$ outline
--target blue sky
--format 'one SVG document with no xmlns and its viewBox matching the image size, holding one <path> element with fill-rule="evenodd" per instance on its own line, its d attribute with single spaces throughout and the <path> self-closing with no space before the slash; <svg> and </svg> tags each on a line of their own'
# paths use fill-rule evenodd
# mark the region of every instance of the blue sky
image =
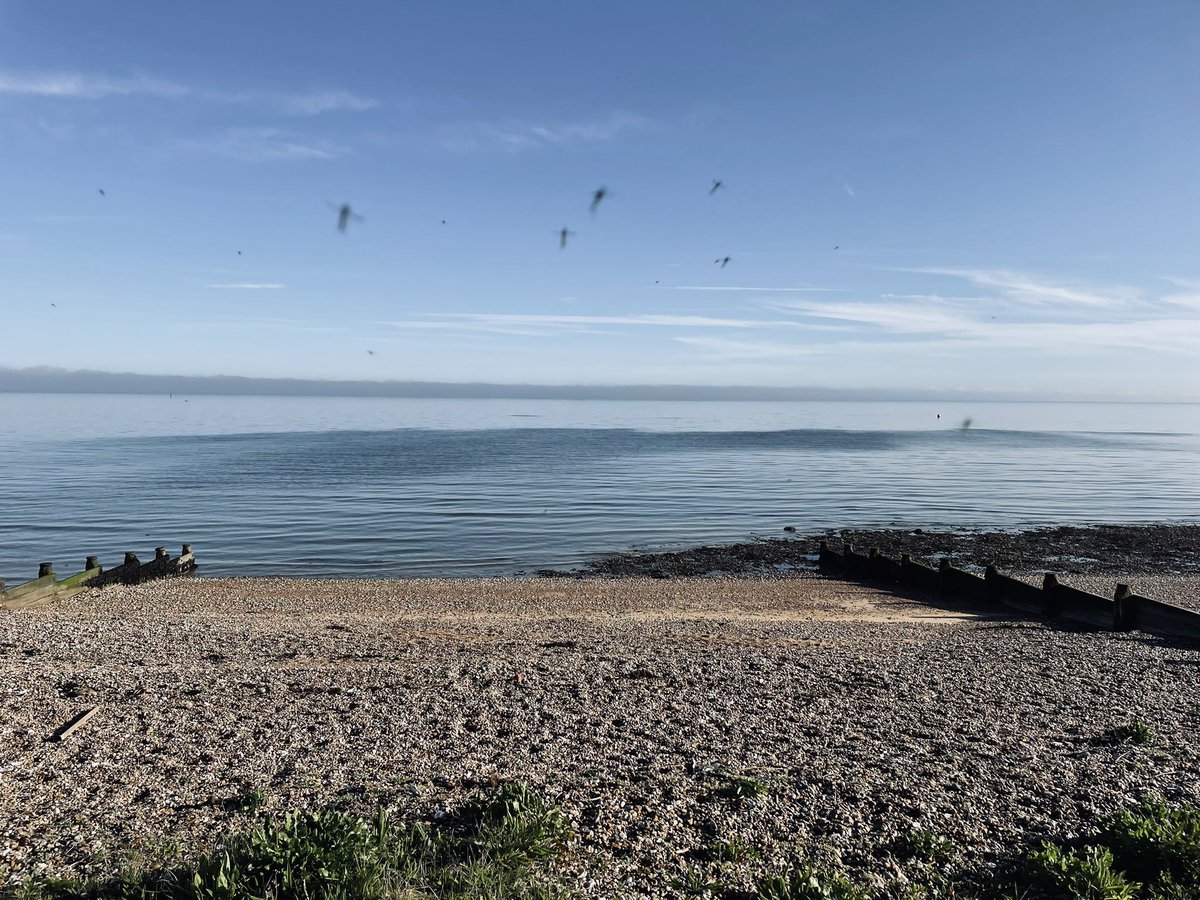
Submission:
<svg viewBox="0 0 1200 900">
<path fill-rule="evenodd" d="M 155 373 L 553 383 L 649 383 L 869 387 L 1200 399 L 1200 7 L 1194 2 L 759 2 L 281 2 L 0 0 L 0 171 L 6 199 L 0 220 L 0 367 L 55 366 Z M 363 217 L 339 234 L 334 205 L 346 201 Z M 609 193 L 592 215 L 591 192 L 604 185 Z"/>
</svg>

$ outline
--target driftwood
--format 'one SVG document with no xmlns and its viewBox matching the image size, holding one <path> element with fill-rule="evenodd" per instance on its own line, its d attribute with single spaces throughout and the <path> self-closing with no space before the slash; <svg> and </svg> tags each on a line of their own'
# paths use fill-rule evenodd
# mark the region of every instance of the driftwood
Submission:
<svg viewBox="0 0 1200 900">
<path fill-rule="evenodd" d="M 99 710 L 101 706 L 97 705 L 90 708 L 77 715 L 55 731 L 55 733 L 48 739 L 53 742 L 60 742 L 64 740 L 89 721 Z"/>
</svg>

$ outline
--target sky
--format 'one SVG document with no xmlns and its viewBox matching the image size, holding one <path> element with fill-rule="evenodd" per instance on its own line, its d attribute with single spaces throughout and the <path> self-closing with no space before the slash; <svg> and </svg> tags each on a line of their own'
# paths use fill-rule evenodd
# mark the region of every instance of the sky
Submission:
<svg viewBox="0 0 1200 900">
<path fill-rule="evenodd" d="M 454 0 L 387 2 L 152 0 L 0 0 L 0 367 L 46 366 L 155 374 L 513 383 L 816 386 L 1200 400 L 1200 6 L 1194 0 L 1019 2 L 576 2 Z M 342 203 L 355 212 L 343 233 L 337 226 Z"/>
</svg>

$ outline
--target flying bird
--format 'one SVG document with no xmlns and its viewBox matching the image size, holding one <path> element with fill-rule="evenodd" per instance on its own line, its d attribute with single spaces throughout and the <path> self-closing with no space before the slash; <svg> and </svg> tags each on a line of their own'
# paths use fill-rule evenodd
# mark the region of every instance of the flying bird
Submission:
<svg viewBox="0 0 1200 900">
<path fill-rule="evenodd" d="M 375 355 L 375 351 L 373 350 L 366 350 L 367 354 L 372 356 Z"/>
<path fill-rule="evenodd" d="M 709 192 L 710 195 L 714 194 L 717 190 L 723 187 L 723 181 L 714 178 L 712 186 Z"/>
<path fill-rule="evenodd" d="M 559 233 L 560 243 L 560 249 L 565 248 L 569 238 L 574 236 L 575 232 L 570 231 L 567 227 L 564 226 Z"/>
<path fill-rule="evenodd" d="M 345 232 L 350 220 L 363 221 L 363 217 L 353 212 L 349 203 L 343 203 L 339 205 L 330 203 L 330 207 L 338 212 L 338 223 L 337 227 L 340 232 Z"/>
<path fill-rule="evenodd" d="M 719 263 L 721 268 L 725 268 L 727 264 L 731 261 L 731 256 L 726 256 L 714 260 L 714 263 Z"/>
<path fill-rule="evenodd" d="M 239 250 L 237 251 L 237 255 L 241 256 L 243 251 Z"/>
<path fill-rule="evenodd" d="M 98 189 L 99 196 L 106 197 L 106 192 L 102 189 Z"/>
<path fill-rule="evenodd" d="M 962 433 L 965 434 L 972 424 L 974 420 L 970 417 L 966 417 L 963 421 L 961 427 Z"/>
<path fill-rule="evenodd" d="M 593 197 L 590 206 L 590 212 L 594 214 L 596 211 L 599 205 L 607 195 L 607 187 L 602 186 L 593 193 Z"/>
</svg>

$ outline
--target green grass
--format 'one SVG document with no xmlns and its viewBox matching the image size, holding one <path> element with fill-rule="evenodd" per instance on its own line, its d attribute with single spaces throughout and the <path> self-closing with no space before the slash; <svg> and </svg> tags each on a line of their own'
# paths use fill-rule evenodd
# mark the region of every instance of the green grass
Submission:
<svg viewBox="0 0 1200 900">
<path fill-rule="evenodd" d="M 382 810 L 371 819 L 331 809 L 267 816 L 227 839 L 217 851 L 192 857 L 166 845 L 114 866 L 115 876 L 92 880 L 34 880 L 0 890 L 0 900 L 417 900 L 421 898 L 552 898 L 572 895 L 555 877 L 555 865 L 563 865 L 569 833 L 564 815 L 527 787 L 513 783 L 465 806 L 434 823 L 396 821 Z M 703 862 L 677 876 L 671 886 L 681 895 L 764 900 L 865 900 L 876 897 L 1038 900 L 1200 900 L 1200 809 L 1150 801 L 1110 816 L 1079 841 L 1045 844 L 1030 853 L 1014 849 L 1006 864 L 992 870 L 935 832 L 910 828 L 888 847 L 897 859 L 923 863 L 905 870 L 905 877 L 883 889 L 870 890 L 839 868 L 821 869 L 802 859 L 782 873 L 774 872 L 756 847 L 738 836 L 711 842 L 695 853 Z M 736 776 L 733 798 L 761 795 L 735 786 L 750 776 Z M 247 808 L 267 802 L 264 795 L 247 795 Z M 726 887 L 725 883 L 756 886 L 751 892 Z"/>
<path fill-rule="evenodd" d="M 1159 802 L 1147 801 L 1134 809 L 1124 811 L 1106 820 L 1094 838 L 1068 846 L 1049 844 L 1028 856 L 1020 885 L 1030 896 L 1053 898 L 1080 898 L 1084 900 L 1179 900 L 1200 898 L 1200 808 L 1171 807 Z"/>
<path fill-rule="evenodd" d="M 822 872 L 806 863 L 782 875 L 771 876 L 758 884 L 757 900 L 868 900 L 869 895 L 865 889 L 857 885 L 841 872 Z"/>
<path fill-rule="evenodd" d="M 741 801 L 761 797 L 769 791 L 769 785 L 765 781 L 751 774 L 742 774 L 738 775 L 725 775 L 722 783 L 711 792 L 712 797 L 733 801 Z"/>
<path fill-rule="evenodd" d="M 1143 745 L 1151 743 L 1154 738 L 1152 729 L 1142 721 L 1136 721 L 1127 724 L 1110 728 L 1104 732 L 1096 739 L 1096 743 L 1107 746 L 1113 746 L 1126 744 Z"/>
<path fill-rule="evenodd" d="M 565 894 L 544 880 L 540 864 L 563 851 L 568 834 L 564 816 L 523 785 L 508 785 L 450 817 L 445 824 L 397 823 L 381 810 L 372 820 L 332 809 L 291 813 L 264 820 L 228 840 L 220 850 L 177 867 L 141 867 L 102 881 L 33 881 L 0 891 L 1 900 L 403 900 L 407 898 L 542 898 Z"/>
<path fill-rule="evenodd" d="M 906 861 L 916 861 L 940 865 L 948 863 L 955 855 L 956 849 L 952 841 L 926 829 L 911 828 L 898 836 L 892 846 L 893 853 L 900 859 Z"/>
</svg>

